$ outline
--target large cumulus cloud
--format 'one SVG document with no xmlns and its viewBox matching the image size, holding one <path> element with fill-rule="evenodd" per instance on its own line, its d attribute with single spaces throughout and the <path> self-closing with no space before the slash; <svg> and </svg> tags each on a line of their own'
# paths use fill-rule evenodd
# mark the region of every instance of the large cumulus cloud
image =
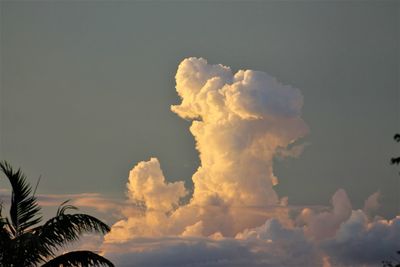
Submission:
<svg viewBox="0 0 400 267">
<path fill-rule="evenodd" d="M 273 187 L 279 182 L 273 171 L 273 160 L 275 156 L 298 156 L 305 144 L 297 146 L 296 141 L 308 133 L 308 128 L 301 116 L 303 97 L 298 89 L 283 84 L 264 72 L 249 70 L 240 70 L 234 74 L 228 66 L 212 65 L 202 58 L 187 58 L 180 63 L 176 76 L 176 89 L 182 101 L 170 108 L 180 117 L 192 121 L 190 130 L 195 140 L 201 163 L 192 177 L 194 190 L 187 204 L 181 204 L 183 198 L 188 194 L 182 181 L 171 183 L 164 177 L 159 160 L 155 158 L 139 163 L 131 170 L 127 187 L 128 202 L 137 207 L 141 207 L 141 211 L 129 214 L 114 224 L 103 245 L 106 255 L 115 260 L 118 266 L 208 266 L 359 266 L 377 264 L 399 245 L 399 218 L 388 221 L 373 218 L 371 214 L 377 210 L 379 192 L 367 199 L 364 210 L 354 210 L 345 191 L 341 188 L 332 196 L 332 206 L 322 211 L 311 208 L 302 209 L 297 218 L 289 217 L 291 207 L 286 197 L 279 197 Z M 370 255 L 362 255 L 361 248 Z M 373 252 L 376 244 L 381 246 Z"/>
<path fill-rule="evenodd" d="M 116 241 L 127 236 L 184 235 L 194 231 L 198 234 L 207 236 L 217 232 L 232 237 L 242 230 L 261 225 L 267 218 L 276 218 L 286 225 L 290 223 L 287 210 L 272 187 L 278 182 L 273 172 L 272 162 L 275 154 L 305 135 L 309 129 L 300 117 L 303 98 L 298 89 L 282 84 L 266 73 L 249 70 L 243 70 L 233 73 L 229 67 L 218 65 L 209 65 L 205 59 L 197 58 L 187 58 L 180 63 L 176 76 L 176 89 L 182 100 L 180 104 L 170 108 L 182 118 L 193 120 L 190 130 L 195 139 L 201 163 L 197 171 L 193 175 L 194 191 L 190 202 L 186 205 L 178 207 L 179 200 L 187 193 L 182 182 L 167 183 L 160 168 L 160 163 L 154 158 L 146 162 L 141 162 L 133 168 L 130 174 L 128 186 L 128 197 L 133 202 L 141 202 L 145 208 L 142 218 L 130 218 L 117 222 L 107 239 Z"/>
</svg>

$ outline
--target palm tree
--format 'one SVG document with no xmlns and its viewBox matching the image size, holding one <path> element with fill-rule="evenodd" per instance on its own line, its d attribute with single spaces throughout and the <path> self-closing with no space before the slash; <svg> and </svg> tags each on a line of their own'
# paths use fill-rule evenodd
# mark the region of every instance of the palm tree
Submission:
<svg viewBox="0 0 400 267">
<path fill-rule="evenodd" d="M 55 267 L 106 266 L 111 267 L 115 267 L 109 260 L 97 254 L 90 251 L 73 251 L 56 257 L 57 250 L 74 241 L 78 240 L 82 234 L 91 232 L 105 234 L 110 231 L 110 227 L 98 219 L 89 215 L 77 213 L 72 214 L 67 212 L 78 208 L 67 204 L 67 201 L 61 204 L 58 209 L 56 216 L 50 219 L 41 225 L 37 225 L 43 220 L 40 214 L 40 207 L 30 185 L 26 182 L 26 178 L 19 168 L 16 172 L 9 163 L 4 161 L 0 163 L 0 169 L 8 179 L 11 185 L 12 189 L 9 217 L 3 217 L 2 212 L 3 205 L 0 202 L 0 266 L 9 267 L 34 267 L 32 266 Z"/>
</svg>

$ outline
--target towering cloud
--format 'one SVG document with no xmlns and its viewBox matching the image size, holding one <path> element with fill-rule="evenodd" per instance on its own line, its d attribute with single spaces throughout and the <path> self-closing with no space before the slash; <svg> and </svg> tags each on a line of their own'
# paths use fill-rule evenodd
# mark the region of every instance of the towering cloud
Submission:
<svg viewBox="0 0 400 267">
<path fill-rule="evenodd" d="M 196 140 L 196 147 L 199 152 L 201 165 L 193 176 L 194 192 L 189 204 L 178 207 L 179 201 L 186 193 L 183 182 L 167 183 L 162 173 L 158 160 L 154 158 L 147 162 L 142 162 L 132 169 L 129 177 L 128 190 L 129 199 L 143 204 L 145 211 L 142 217 L 132 218 L 118 222 L 109 236 L 107 240 L 117 240 L 122 236 L 149 236 L 169 234 L 178 235 L 210 235 L 218 232 L 225 236 L 233 236 L 242 230 L 260 225 L 268 218 L 278 218 L 283 223 L 289 224 L 286 207 L 282 206 L 273 186 L 278 182 L 273 173 L 273 158 L 277 150 L 284 148 L 306 134 L 308 130 L 306 125 L 300 116 L 303 99 L 299 90 L 290 86 L 281 84 L 274 78 L 265 73 L 251 70 L 243 70 L 233 73 L 229 67 L 218 65 L 209 65 L 205 59 L 197 58 L 187 58 L 180 63 L 176 76 L 176 89 L 183 102 L 170 108 L 181 117 L 192 120 L 190 130 Z"/>
<path fill-rule="evenodd" d="M 357 244 L 362 241 L 367 251 L 382 233 L 394 250 L 398 236 L 398 218 L 391 221 L 376 220 L 370 222 L 365 214 L 378 208 L 378 194 L 371 196 L 366 202 L 364 211 L 354 211 L 346 192 L 340 188 L 332 198 L 332 207 L 320 212 L 307 208 L 302 210 L 296 221 L 290 218 L 287 198 L 279 198 L 273 187 L 279 182 L 273 172 L 273 157 L 296 156 L 303 150 L 303 145 L 296 146 L 295 141 L 307 134 L 308 129 L 301 117 L 303 98 L 298 89 L 282 84 L 266 73 L 249 70 L 240 70 L 234 74 L 229 67 L 221 65 L 211 65 L 203 58 L 187 58 L 180 63 L 176 76 L 176 89 L 183 102 L 170 108 L 183 119 L 192 120 L 190 130 L 194 137 L 201 164 L 192 177 L 194 187 L 193 194 L 186 204 L 181 204 L 188 193 L 183 182 L 169 183 L 163 175 L 159 161 L 155 158 L 137 164 L 130 172 L 127 187 L 128 201 L 136 207 L 142 207 L 141 212 L 127 213 L 125 218 L 115 223 L 106 238 L 103 247 L 109 257 L 114 258 L 118 266 L 249 266 L 326 266 L 361 264 L 374 264 L 377 258 L 385 259 L 390 245 L 372 257 L 355 260 L 354 255 L 358 255 Z M 350 249 L 343 251 L 343 246 Z"/>
<path fill-rule="evenodd" d="M 173 111 L 183 118 L 194 120 L 190 129 L 195 139 L 200 154 L 201 166 L 193 176 L 193 181 L 195 185 L 194 199 L 202 203 L 217 199 L 230 205 L 245 206 L 259 206 L 274 205 L 278 204 L 278 198 L 272 186 L 277 183 L 277 178 L 273 175 L 272 159 L 278 147 L 285 147 L 292 142 L 306 134 L 307 128 L 300 116 L 303 99 L 298 89 L 280 84 L 276 79 L 263 72 L 247 70 L 241 70 L 234 74 L 229 68 L 221 65 L 209 65 L 205 59 L 190 58 L 184 60 L 180 65 L 176 75 L 177 91 L 182 98 L 182 104 L 171 107 Z"/>
</svg>

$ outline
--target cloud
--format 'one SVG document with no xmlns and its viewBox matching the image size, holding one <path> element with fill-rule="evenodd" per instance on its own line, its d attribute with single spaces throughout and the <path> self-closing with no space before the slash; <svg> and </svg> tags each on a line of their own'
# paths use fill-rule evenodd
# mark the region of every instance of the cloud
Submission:
<svg viewBox="0 0 400 267">
<path fill-rule="evenodd" d="M 213 237 L 175 237 L 147 238 L 138 238 L 122 244 L 106 244 L 107 256 L 114 261 L 117 266 L 125 267 L 143 266 L 154 267 L 165 266 L 163 267 L 204 266 L 211 267 L 222 266 L 226 267 L 235 266 L 246 266 L 250 267 L 261 266 L 322 266 L 322 261 L 318 253 L 313 244 L 306 240 L 303 235 L 301 229 L 292 230 L 284 227 L 277 220 L 271 219 L 266 222 L 263 226 L 238 234 L 236 238 L 225 238 L 220 236 L 217 239 Z"/>
<path fill-rule="evenodd" d="M 377 219 L 370 221 L 363 210 L 352 210 L 350 216 L 339 224 L 333 235 L 322 240 L 317 240 L 311 236 L 305 227 L 300 225 L 287 227 L 275 219 L 270 219 L 260 226 L 242 231 L 234 237 L 223 237 L 219 232 L 209 236 L 202 236 L 198 230 L 202 228 L 201 223 L 194 225 L 192 233 L 181 236 L 137 237 L 120 243 L 104 243 L 102 249 L 106 251 L 106 255 L 115 261 L 117 265 L 122 267 L 147 266 L 157 267 L 166 266 L 202 266 L 206 267 L 223 266 L 245 266 L 249 267 L 264 266 L 341 266 L 345 267 L 358 266 L 377 266 L 385 259 L 391 259 L 395 251 L 400 245 L 400 216 L 391 220 Z M 332 209 L 313 214 L 317 219 L 321 213 L 325 217 L 327 213 L 335 214 L 335 207 L 345 199 L 343 189 L 335 193 Z M 325 220 L 317 220 L 323 228 Z M 328 231 L 332 231 L 332 225 L 326 225 Z"/>
<path fill-rule="evenodd" d="M 93 209 L 106 217 L 107 221 L 111 222 L 115 222 L 116 219 L 121 219 L 121 217 L 130 216 L 139 216 L 142 212 L 142 207 L 126 200 L 105 196 L 99 193 L 80 193 L 76 194 L 36 194 L 36 197 L 39 204 L 43 209 L 44 213 L 48 216 L 55 216 L 55 210 L 64 202 L 69 200 L 69 204 L 76 206 L 81 210 L 86 208 Z M 0 188 L 0 202 L 6 206 L 10 206 L 11 192 L 9 189 L 4 189 Z"/>
<path fill-rule="evenodd" d="M 128 237 L 174 235 L 186 235 L 194 232 L 206 236 L 219 232 L 224 236 L 232 237 L 242 230 L 258 226 L 270 218 L 278 218 L 282 223 L 290 224 L 288 210 L 285 206 L 285 201 L 280 200 L 273 187 L 278 182 L 273 172 L 273 159 L 277 150 L 285 148 L 307 133 L 308 128 L 300 116 L 303 99 L 298 89 L 280 83 L 274 78 L 266 73 L 249 70 L 243 70 L 233 73 L 230 68 L 222 65 L 211 65 L 203 58 L 189 58 L 182 61 L 178 68 L 176 76 L 176 89 L 182 100 L 180 104 L 171 107 L 172 111 L 185 119 L 193 120 L 190 130 L 195 139 L 200 158 L 201 164 L 192 178 L 194 185 L 193 195 L 188 204 L 179 206 L 180 199 L 187 194 L 182 182 L 167 183 L 157 159 L 153 158 L 146 162 L 140 162 L 130 172 L 127 194 L 131 202 L 142 203 L 146 210 L 142 217 L 129 217 L 116 223 L 106 239 L 110 242 L 116 242 L 120 239 L 124 240 Z"/>
<path fill-rule="evenodd" d="M 321 246 L 329 256 L 331 263 L 335 266 L 359 266 L 364 265 L 377 266 L 383 260 L 391 260 L 396 250 L 400 249 L 400 216 L 390 220 L 379 219 L 370 223 L 365 213 L 361 210 L 352 211 L 351 217 L 341 225 L 335 237 L 322 243 Z"/>
<path fill-rule="evenodd" d="M 170 109 L 182 118 L 192 121 L 190 128 L 195 140 L 201 163 L 192 177 L 194 187 L 192 197 L 184 205 L 182 199 L 188 194 L 182 182 L 169 182 L 164 176 L 158 159 L 154 158 L 138 163 L 130 172 L 127 185 L 127 202 L 141 208 L 141 212 L 126 214 L 113 225 L 101 248 L 119 266 L 175 266 L 202 266 L 206 267 L 219 266 L 346 266 L 376 264 L 385 259 L 389 252 L 398 248 L 399 218 L 388 221 L 376 219 L 371 221 L 366 215 L 378 207 L 378 193 L 369 197 L 365 204 L 364 211 L 354 211 L 345 190 L 340 189 L 332 196 L 331 207 L 298 207 L 288 204 L 288 197 L 279 197 L 273 187 L 279 182 L 273 171 L 274 157 L 299 156 L 306 144 L 299 142 L 309 131 L 301 116 L 303 98 L 299 90 L 279 82 L 271 76 L 259 71 L 243 70 L 233 73 L 230 68 L 222 65 L 211 65 L 203 58 L 189 58 L 181 61 L 176 74 L 176 89 L 182 102 Z M 299 213 L 296 219 L 291 218 L 290 213 Z M 376 251 L 372 251 L 376 244 L 381 245 Z M 363 249 L 371 255 L 361 255 Z"/>
<path fill-rule="evenodd" d="M 159 211 L 167 212 L 171 210 L 179 204 L 179 200 L 187 194 L 183 182 L 167 183 L 166 184 L 164 176 L 160 168 L 160 164 L 156 158 L 152 158 L 148 161 L 138 163 L 130 172 L 129 177 L 129 181 L 127 185 L 128 189 L 128 196 L 131 200 L 144 202 L 148 210 L 155 209 Z"/>
<path fill-rule="evenodd" d="M 368 197 L 366 201 L 364 202 L 364 206 L 363 211 L 369 215 L 370 215 L 377 211 L 380 206 L 379 200 L 381 196 L 381 193 L 378 191 Z"/>
<path fill-rule="evenodd" d="M 229 68 L 221 65 L 209 65 L 205 59 L 190 58 L 182 61 L 176 74 L 177 92 L 182 98 L 182 104 L 172 106 L 172 110 L 183 118 L 190 119 L 195 118 L 190 129 L 196 141 L 196 146 L 199 151 L 201 163 L 199 170 L 192 176 L 195 186 L 194 199 L 205 202 L 210 198 L 218 197 L 232 205 L 275 205 L 279 200 L 272 186 L 277 183 L 277 178 L 273 175 L 272 158 L 278 148 L 285 147 L 307 133 L 308 129 L 304 122 L 300 117 L 300 113 L 303 100 L 299 90 L 279 83 L 276 79 L 263 72 L 248 70 L 241 70 L 233 74 Z"/>
<path fill-rule="evenodd" d="M 339 189 L 332 197 L 332 208 L 327 211 L 314 212 L 309 208 L 304 208 L 297 220 L 300 224 L 305 224 L 302 228 L 305 236 L 308 240 L 312 240 L 314 244 L 318 247 L 324 260 L 332 266 L 376 266 L 380 264 L 382 260 L 390 260 L 395 252 L 400 248 L 400 217 L 396 217 L 391 220 L 387 220 L 377 217 L 371 220 L 368 211 L 371 209 L 375 210 L 378 207 L 377 200 L 379 196 L 379 191 L 373 194 L 365 201 L 364 210 L 352 210 L 350 201 L 346 193 L 343 189 Z"/>
<path fill-rule="evenodd" d="M 297 144 L 290 146 L 286 147 L 288 148 L 279 147 L 276 151 L 275 157 L 278 159 L 282 159 L 290 157 L 296 158 L 300 156 L 303 152 L 305 148 L 309 145 L 311 145 L 308 143 L 300 143 L 302 144 Z"/>
<path fill-rule="evenodd" d="M 307 235 L 316 240 L 320 240 L 328 238 L 334 236 L 337 230 L 343 222 L 344 222 L 350 217 L 352 210 L 351 204 L 346 193 L 343 189 L 339 189 L 333 196 L 331 201 L 332 203 L 333 209 L 329 211 L 322 212 L 315 214 L 311 209 L 307 208 L 303 209 L 298 219 L 306 224 L 305 231 Z"/>
</svg>

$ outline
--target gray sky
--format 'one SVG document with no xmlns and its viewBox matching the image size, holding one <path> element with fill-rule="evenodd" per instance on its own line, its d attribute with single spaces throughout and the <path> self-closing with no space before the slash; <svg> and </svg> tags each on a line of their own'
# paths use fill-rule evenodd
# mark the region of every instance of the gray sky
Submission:
<svg viewBox="0 0 400 267">
<path fill-rule="evenodd" d="M 170 112 L 170 105 L 179 101 L 174 88 L 174 77 L 179 61 L 190 56 L 205 57 L 211 64 L 220 63 L 237 69 L 252 69 L 264 71 L 301 90 L 304 96 L 303 117 L 311 131 L 305 141 L 310 143 L 300 157 L 276 162 L 275 172 L 281 182 L 276 189 L 281 196 L 288 196 L 291 204 L 328 204 L 331 196 L 339 187 L 346 190 L 355 207 L 359 208 L 370 194 L 378 190 L 382 193 L 382 215 L 391 216 L 399 212 L 399 169 L 389 165 L 389 158 L 400 153 L 392 137 L 399 129 L 399 23 L 399 1 L 300 2 L 176 2 L 93 2 L 1 1 L 1 96 L 1 158 L 23 168 L 33 182 L 42 174 L 39 192 L 44 193 L 70 193 L 96 192 L 123 198 L 129 170 L 138 162 L 157 156 L 168 180 L 186 180 L 188 185 L 199 163 L 193 139 L 188 129 L 190 123 Z"/>
</svg>

